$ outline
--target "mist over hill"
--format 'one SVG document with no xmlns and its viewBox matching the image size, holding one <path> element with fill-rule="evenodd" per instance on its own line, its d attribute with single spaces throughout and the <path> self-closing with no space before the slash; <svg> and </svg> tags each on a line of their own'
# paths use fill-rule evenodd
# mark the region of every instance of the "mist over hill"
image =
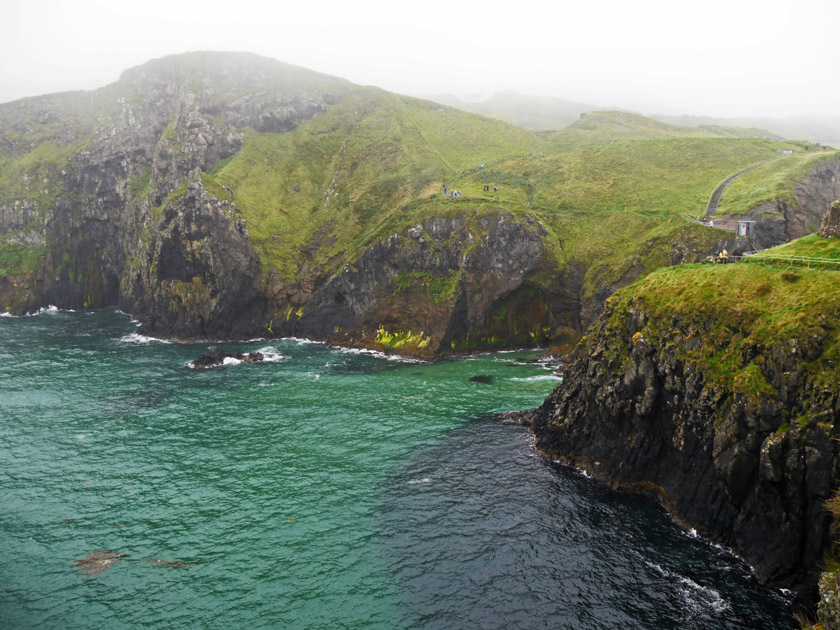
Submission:
<svg viewBox="0 0 840 630">
<path fill-rule="evenodd" d="M 635 110 L 623 108 L 619 105 L 607 107 L 553 97 L 520 94 L 512 89 L 494 93 L 490 98 L 469 98 L 448 94 L 424 95 L 424 98 L 470 112 L 487 116 L 534 131 L 544 131 L 560 129 L 578 120 L 581 114 L 597 111 L 616 110 L 640 113 Z M 840 147 L 840 116 L 801 115 L 784 118 L 754 117 L 722 117 L 687 115 L 670 115 L 647 113 L 649 117 L 669 124 L 687 127 L 715 127 L 738 136 L 769 136 L 806 141 Z"/>
</svg>

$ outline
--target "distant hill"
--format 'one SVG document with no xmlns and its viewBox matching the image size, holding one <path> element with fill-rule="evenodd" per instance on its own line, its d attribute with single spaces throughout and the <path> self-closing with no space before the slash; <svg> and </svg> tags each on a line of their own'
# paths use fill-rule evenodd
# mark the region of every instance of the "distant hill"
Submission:
<svg viewBox="0 0 840 630">
<path fill-rule="evenodd" d="M 494 118 L 533 131 L 546 131 L 560 129 L 578 120 L 581 114 L 607 109 L 588 104 L 557 98 L 522 95 L 512 89 L 493 94 L 491 98 L 480 101 L 465 100 L 453 95 L 428 95 L 424 98 L 466 111 Z"/>
<path fill-rule="evenodd" d="M 651 117 L 664 122 L 684 126 L 703 126 L 737 128 L 762 128 L 787 139 L 809 141 L 815 143 L 825 144 L 840 149 L 840 116 L 798 116 L 786 118 L 720 118 L 696 116 L 678 116 L 654 115 Z"/>
<path fill-rule="evenodd" d="M 488 99 L 477 101 L 462 98 L 449 94 L 424 95 L 427 99 L 466 111 L 494 118 L 533 131 L 545 131 L 558 130 L 578 120 L 582 114 L 598 111 L 617 110 L 622 108 L 600 106 L 558 98 L 524 95 L 512 90 L 507 90 L 496 93 Z M 703 116 L 653 114 L 648 117 L 665 123 L 682 127 L 705 127 L 715 134 L 736 137 L 762 137 L 779 140 L 783 139 L 800 140 L 840 148 L 840 116 L 797 116 L 786 118 L 734 117 L 730 118 Z"/>
</svg>

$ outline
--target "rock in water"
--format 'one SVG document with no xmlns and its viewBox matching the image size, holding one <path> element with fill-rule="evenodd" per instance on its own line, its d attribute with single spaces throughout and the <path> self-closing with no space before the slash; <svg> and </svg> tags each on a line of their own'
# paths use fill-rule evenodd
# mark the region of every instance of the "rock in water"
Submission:
<svg viewBox="0 0 840 630">
<path fill-rule="evenodd" d="M 175 569 L 181 569 L 193 566 L 197 566 L 198 563 L 185 563 L 180 561 L 166 560 L 168 559 L 149 557 L 151 558 L 147 558 L 147 562 L 152 565 L 157 566 L 163 566 Z"/>
<path fill-rule="evenodd" d="M 199 369 L 205 369 L 225 365 L 226 358 L 246 363 L 262 362 L 265 358 L 263 354 L 259 352 L 251 352 L 246 354 L 225 350 L 221 350 L 214 346 L 210 346 L 197 358 L 191 362 L 191 367 Z"/>
<path fill-rule="evenodd" d="M 115 563 L 130 554 L 121 554 L 115 551 L 103 550 L 95 550 L 83 558 L 72 563 L 72 567 L 79 568 L 84 575 L 92 576 L 100 573 L 106 570 Z"/>
<path fill-rule="evenodd" d="M 470 382 L 486 384 L 491 384 L 495 378 L 491 375 L 476 375 L 469 379 Z"/>
</svg>

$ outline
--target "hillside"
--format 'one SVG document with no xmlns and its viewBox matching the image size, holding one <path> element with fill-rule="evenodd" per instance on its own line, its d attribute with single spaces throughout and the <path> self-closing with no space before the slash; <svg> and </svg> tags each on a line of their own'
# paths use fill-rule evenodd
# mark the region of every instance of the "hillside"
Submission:
<svg viewBox="0 0 840 630">
<path fill-rule="evenodd" d="M 736 243 L 730 233 L 690 223 L 683 214 L 700 215 L 715 185 L 733 172 L 778 158 L 780 148 L 793 152 L 784 162 L 798 168 L 754 177 L 748 193 L 758 200 L 765 189 L 796 202 L 782 219 L 787 234 L 798 237 L 826 195 L 840 196 L 840 178 L 814 180 L 813 172 L 840 173 L 840 153 L 822 152 L 817 160 L 800 145 L 758 138 L 735 138 L 705 129 L 683 128 L 620 112 L 592 112 L 561 131 L 537 134 L 502 122 L 419 99 L 401 96 L 248 54 L 190 53 L 156 60 L 125 72 L 118 82 L 96 91 L 52 95 L 0 105 L 0 304 L 8 313 L 24 313 L 50 303 L 73 309 L 115 304 L 138 317 L 149 334 L 180 338 L 228 338 L 295 334 L 428 356 L 487 347 L 540 344 L 569 345 L 599 312 L 603 298 L 655 268 L 701 258 Z"/>
</svg>

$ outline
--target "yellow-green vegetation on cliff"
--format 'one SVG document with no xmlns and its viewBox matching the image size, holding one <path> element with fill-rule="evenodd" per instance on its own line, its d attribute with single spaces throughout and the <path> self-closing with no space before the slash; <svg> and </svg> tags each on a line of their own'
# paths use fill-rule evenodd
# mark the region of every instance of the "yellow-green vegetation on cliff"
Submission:
<svg viewBox="0 0 840 630">
<path fill-rule="evenodd" d="M 776 255 L 781 256 L 795 256 L 818 259 L 827 259 L 836 260 L 840 259 L 840 239 L 836 238 L 826 238 L 814 233 L 786 244 L 769 249 L 760 253 L 770 256 Z"/>
</svg>

